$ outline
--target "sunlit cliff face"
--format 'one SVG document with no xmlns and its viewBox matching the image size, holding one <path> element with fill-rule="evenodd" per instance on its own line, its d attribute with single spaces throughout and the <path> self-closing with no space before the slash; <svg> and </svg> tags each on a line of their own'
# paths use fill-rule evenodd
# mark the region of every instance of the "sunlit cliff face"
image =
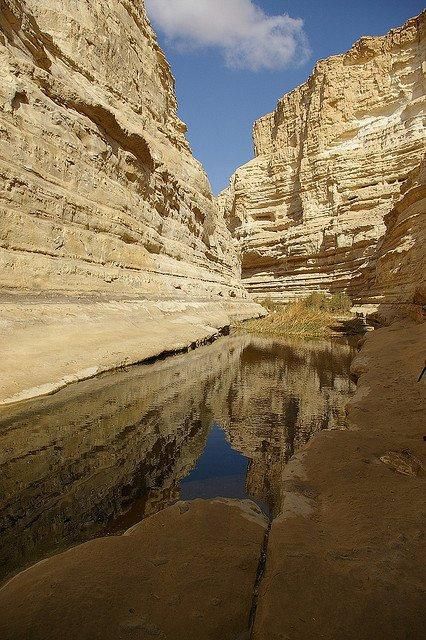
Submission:
<svg viewBox="0 0 426 640">
<path fill-rule="evenodd" d="M 383 37 L 362 38 L 348 53 L 319 61 L 307 82 L 281 98 L 274 111 L 258 120 L 254 126 L 255 158 L 237 170 L 231 179 L 229 188 L 220 195 L 219 203 L 242 254 L 243 280 L 249 291 L 259 296 L 287 300 L 320 289 L 332 292 L 343 289 L 360 302 L 375 302 L 374 296 L 389 294 L 386 289 L 372 291 L 364 277 L 386 232 L 386 217 L 399 199 L 410 172 L 418 168 L 424 154 L 426 136 L 423 118 L 425 103 L 424 78 L 425 17 L 424 13 Z"/>
<path fill-rule="evenodd" d="M 145 14 L 143 2 L 116 0 L 107 7 L 101 0 L 79 7 L 78 18 L 69 20 L 75 13 L 75 0 L 3 0 L 0 16 L 0 57 L 2 72 L 0 79 L 0 178 L 5 187 L 0 194 L 0 286 L 15 290 L 76 292 L 208 298 L 245 295 L 239 280 L 240 264 L 229 233 L 215 203 L 205 171 L 192 155 L 185 136 L 186 126 L 179 120 L 172 73 Z"/>
</svg>

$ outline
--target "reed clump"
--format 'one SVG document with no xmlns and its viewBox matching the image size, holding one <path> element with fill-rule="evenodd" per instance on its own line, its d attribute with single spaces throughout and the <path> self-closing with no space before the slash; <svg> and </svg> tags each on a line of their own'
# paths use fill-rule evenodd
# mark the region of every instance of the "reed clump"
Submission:
<svg viewBox="0 0 426 640">
<path fill-rule="evenodd" d="M 284 304 L 267 299 L 260 302 L 269 311 L 269 315 L 263 318 L 249 321 L 240 326 L 240 331 L 271 336 L 288 336 L 304 338 L 321 338 L 331 335 L 333 322 L 339 317 L 349 314 L 352 304 L 351 300 L 347 294 L 341 293 L 330 296 L 320 293 L 313 293 L 308 298 Z"/>
</svg>

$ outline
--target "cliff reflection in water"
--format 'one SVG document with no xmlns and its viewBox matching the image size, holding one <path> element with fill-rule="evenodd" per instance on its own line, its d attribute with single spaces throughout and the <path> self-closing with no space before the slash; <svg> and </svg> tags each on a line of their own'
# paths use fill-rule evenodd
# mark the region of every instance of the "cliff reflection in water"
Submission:
<svg viewBox="0 0 426 640">
<path fill-rule="evenodd" d="M 221 495 L 231 497 L 249 497 L 273 512 L 279 511 L 280 473 L 293 453 L 320 429 L 344 425 L 344 407 L 352 390 L 349 374 L 352 349 L 344 342 L 309 342 L 294 344 L 245 336 L 225 338 L 210 346 L 151 365 L 136 367 L 72 386 L 51 397 L 0 412 L 0 562 L 2 577 L 54 552 L 95 536 L 121 532 L 142 519 L 182 498 Z"/>
</svg>

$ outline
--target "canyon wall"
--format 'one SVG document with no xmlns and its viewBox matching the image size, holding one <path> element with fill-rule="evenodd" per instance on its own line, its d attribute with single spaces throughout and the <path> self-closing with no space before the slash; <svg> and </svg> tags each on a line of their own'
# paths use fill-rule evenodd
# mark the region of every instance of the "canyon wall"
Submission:
<svg viewBox="0 0 426 640">
<path fill-rule="evenodd" d="M 411 172 L 401 191 L 401 196 L 389 214 L 385 217 L 386 231 L 378 246 L 369 266 L 362 276 L 360 285 L 369 292 L 369 300 L 377 304 L 380 316 L 387 321 L 403 316 L 422 320 L 426 302 L 426 163 L 424 159 L 419 167 Z"/>
<path fill-rule="evenodd" d="M 424 108 L 425 104 L 425 12 L 384 37 L 363 37 L 345 54 L 319 61 L 308 81 L 279 100 L 276 110 L 257 121 L 254 126 L 255 159 L 239 169 L 231 179 L 230 186 L 218 199 L 242 253 L 243 280 L 249 291 L 259 296 L 286 300 L 318 290 L 329 292 L 345 290 L 358 302 L 376 302 L 397 295 L 398 282 L 370 291 L 371 263 L 376 263 L 378 247 L 386 231 L 386 217 L 392 210 L 411 171 L 419 167 L 425 148 Z M 383 280 L 383 275 L 376 279 L 376 286 Z M 417 223 L 425 225 L 421 216 Z"/>
<path fill-rule="evenodd" d="M 214 201 L 206 174 L 192 155 L 185 137 L 186 126 L 178 119 L 173 76 L 146 17 L 142 0 L 0 0 L 0 181 L 0 286 L 13 290 L 79 292 L 94 292 L 159 297 L 236 297 L 245 294 L 239 282 L 239 262 L 228 231 Z"/>
<path fill-rule="evenodd" d="M 0 257 L 0 405 L 52 392 L 70 383 L 112 369 L 181 350 L 217 337 L 234 320 L 261 315 L 265 310 L 251 302 L 241 283 L 240 260 L 200 163 L 194 159 L 185 136 L 186 126 L 178 119 L 173 77 L 147 18 L 143 0 L 0 0 Z"/>
</svg>

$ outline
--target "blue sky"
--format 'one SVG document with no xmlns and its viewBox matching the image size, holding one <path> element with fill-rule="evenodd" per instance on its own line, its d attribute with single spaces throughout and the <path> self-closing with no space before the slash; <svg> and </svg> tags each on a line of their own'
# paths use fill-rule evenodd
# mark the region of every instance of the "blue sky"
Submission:
<svg viewBox="0 0 426 640">
<path fill-rule="evenodd" d="M 408 0 L 145 0 L 161 45 L 165 51 L 175 77 L 180 117 L 188 124 L 188 135 L 194 154 L 204 165 L 216 194 L 227 185 L 229 178 L 235 169 L 253 157 L 251 137 L 252 124 L 255 119 L 273 110 L 279 97 L 307 79 L 317 59 L 346 51 L 360 36 L 383 34 L 421 12 L 424 7 L 423 1 Z M 274 21 L 271 17 L 286 14 L 293 19 L 302 19 L 303 23 L 281 18 Z M 242 45 L 236 51 L 232 44 L 235 39 L 233 28 Z M 281 40 L 274 39 L 278 27 Z M 241 34 L 241 23 L 245 24 L 246 31 Z M 235 13 L 229 13 L 234 6 Z"/>
</svg>

